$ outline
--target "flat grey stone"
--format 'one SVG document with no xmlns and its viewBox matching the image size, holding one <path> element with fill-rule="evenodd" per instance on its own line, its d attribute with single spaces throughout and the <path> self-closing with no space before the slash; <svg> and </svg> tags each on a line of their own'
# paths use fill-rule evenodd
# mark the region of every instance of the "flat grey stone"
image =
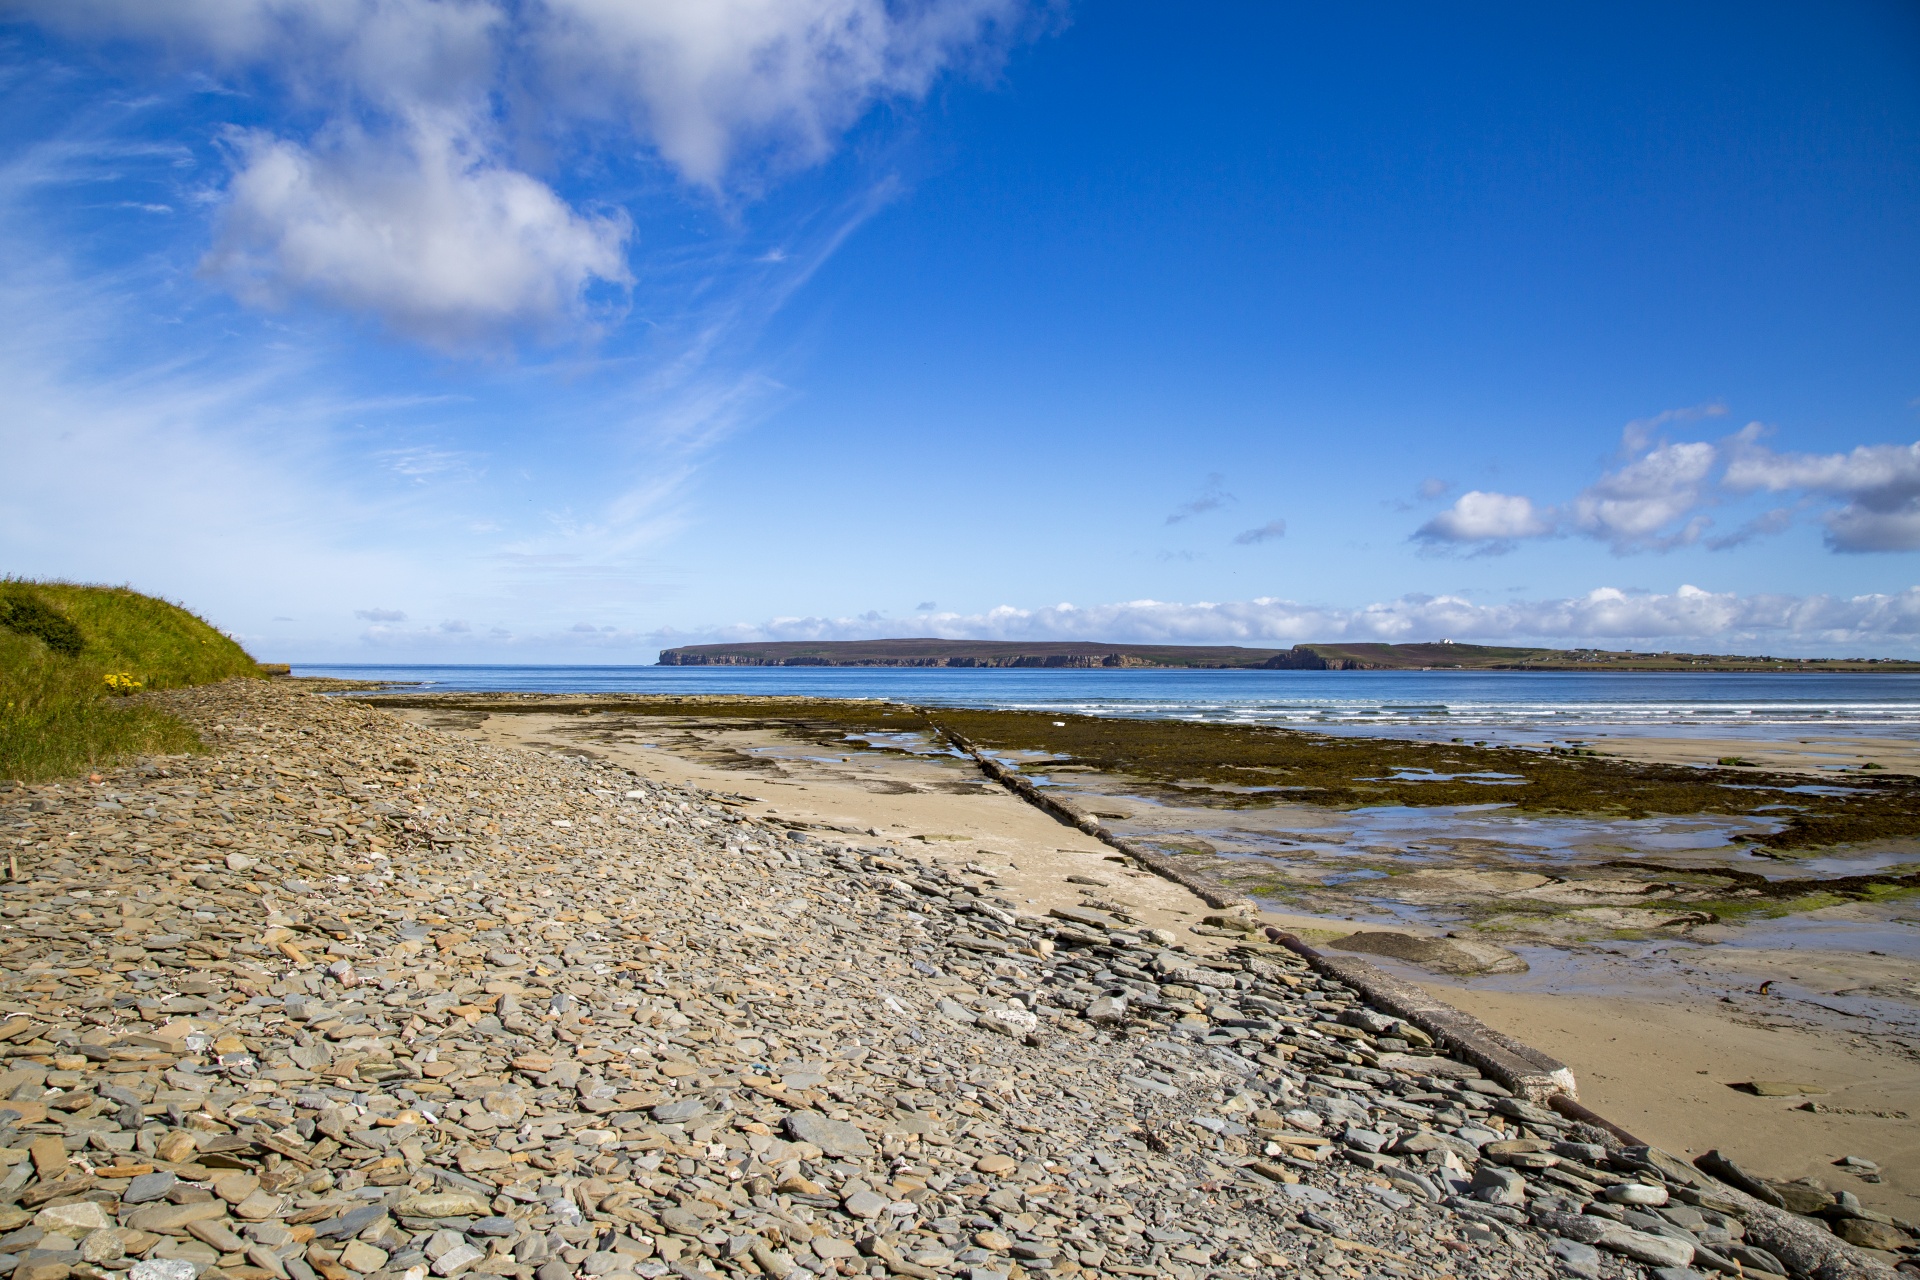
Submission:
<svg viewBox="0 0 1920 1280">
<path fill-rule="evenodd" d="M 1596 1280 L 1600 1276 L 1601 1258 L 1599 1251 L 1590 1244 L 1561 1237 L 1550 1240 L 1549 1251 L 1567 1273 L 1588 1280 Z"/>
<path fill-rule="evenodd" d="M 832 1120 L 817 1112 L 803 1111 L 788 1114 L 784 1121 L 784 1128 L 793 1140 L 811 1143 L 829 1155 L 844 1158 L 864 1158 L 872 1154 L 872 1148 L 863 1133 L 852 1123 Z"/>
<path fill-rule="evenodd" d="M 168 1192 L 179 1180 L 173 1172 L 161 1170 L 134 1177 L 128 1181 L 121 1196 L 122 1204 L 140 1204 L 164 1198 Z"/>
<path fill-rule="evenodd" d="M 356 1208 L 345 1213 L 317 1224 L 314 1229 L 315 1239 L 346 1239 L 355 1236 L 387 1215 L 388 1210 L 384 1204 L 373 1204 Z"/>
</svg>

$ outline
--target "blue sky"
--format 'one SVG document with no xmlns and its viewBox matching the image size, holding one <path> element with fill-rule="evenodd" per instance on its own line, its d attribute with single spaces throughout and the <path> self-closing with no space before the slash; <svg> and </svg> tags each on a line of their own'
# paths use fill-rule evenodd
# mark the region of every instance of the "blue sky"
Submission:
<svg viewBox="0 0 1920 1280">
<path fill-rule="evenodd" d="M 624 662 L 701 639 L 941 635 L 1286 644 L 1311 639 L 1507 639 L 1795 653 L 1920 653 L 1920 15 L 1908 4 L 1369 7 L 1038 5 L 1015 0 L 541 0 L 0 0 L 0 447 L 9 459 L 0 566 L 19 574 L 129 583 L 189 603 L 270 659 Z"/>
</svg>

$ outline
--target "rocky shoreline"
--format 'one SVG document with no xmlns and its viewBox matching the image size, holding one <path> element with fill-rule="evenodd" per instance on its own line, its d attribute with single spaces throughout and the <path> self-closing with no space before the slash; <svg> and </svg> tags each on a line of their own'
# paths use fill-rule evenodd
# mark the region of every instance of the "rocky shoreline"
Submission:
<svg viewBox="0 0 1920 1280">
<path fill-rule="evenodd" d="M 872 1275 L 976 1280 L 1293 1275 L 1481 1277 L 1885 1274 L 1900 1255 L 1840 1243 L 1906 1247 L 1902 1228 L 1833 1194 L 1748 1180 L 1795 1217 L 1664 1154 L 1520 1098 L 1293 951 L 1228 928 L 1187 940 L 1097 912 L 1028 916 L 981 870 L 956 869 L 882 843 L 751 816 L 727 794 L 661 785 L 578 755 L 499 749 L 282 685 L 238 681 L 164 696 L 213 750 L 0 797 L 14 878 L 0 897 L 0 1033 L 7 1059 L 0 1129 L 0 1271 L 20 1280 L 416 1280 L 484 1274 L 529 1279 Z"/>
</svg>

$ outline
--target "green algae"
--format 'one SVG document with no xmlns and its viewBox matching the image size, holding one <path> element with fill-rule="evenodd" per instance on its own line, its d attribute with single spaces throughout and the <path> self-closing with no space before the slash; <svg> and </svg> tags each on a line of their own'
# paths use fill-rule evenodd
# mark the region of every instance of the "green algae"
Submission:
<svg viewBox="0 0 1920 1280">
<path fill-rule="evenodd" d="M 741 727 L 773 728 L 824 745 L 843 746 L 847 732 L 952 731 L 994 755 L 1031 755 L 1026 772 L 1067 767 L 1126 777 L 1138 792 L 1221 809 L 1255 808 L 1302 800 L 1324 808 L 1510 806 L 1523 813 L 1629 818 L 1705 815 L 1751 818 L 1779 824 L 1777 830 L 1748 839 L 1759 851 L 1785 854 L 1920 835 L 1920 779 L 1897 775 L 1837 778 L 1827 784 L 1843 794 L 1807 794 L 1805 778 L 1752 768 L 1696 768 L 1520 748 L 1329 735 L 1289 728 L 1016 711 L 917 707 L 889 701 L 693 695 L 388 695 L 367 699 L 379 705 L 526 714 L 613 712 L 625 715 L 738 721 Z"/>
</svg>

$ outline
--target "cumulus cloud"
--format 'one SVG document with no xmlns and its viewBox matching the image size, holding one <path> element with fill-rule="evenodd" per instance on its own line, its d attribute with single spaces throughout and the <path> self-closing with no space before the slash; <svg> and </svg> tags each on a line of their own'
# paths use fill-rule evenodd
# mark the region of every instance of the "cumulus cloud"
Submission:
<svg viewBox="0 0 1920 1280">
<path fill-rule="evenodd" d="M 877 97 L 922 95 L 940 70 L 981 43 L 991 30 L 1015 22 L 1024 7 L 1018 0 L 928 0 L 891 4 L 881 0 L 615 0 L 548 0 L 536 34 L 539 57 L 554 89 L 582 114 L 619 107 L 688 182 L 719 188 L 744 150 L 771 156 L 777 165 L 813 163 L 830 152 L 836 139 Z"/>
<path fill-rule="evenodd" d="M 1267 541 L 1283 538 L 1288 530 L 1285 519 L 1275 519 L 1259 527 L 1246 530 L 1235 536 L 1233 542 L 1237 545 L 1253 545 Z"/>
<path fill-rule="evenodd" d="M 1482 554 L 1499 554 L 1511 549 L 1516 540 L 1547 537 L 1557 533 L 1558 517 L 1550 508 L 1537 507 L 1528 497 L 1475 490 L 1463 494 L 1454 504 L 1429 520 L 1413 535 L 1415 539 L 1434 547 L 1477 543 Z"/>
<path fill-rule="evenodd" d="M 552 159 L 580 148 L 655 155 L 686 184 L 724 195 L 738 175 L 816 164 L 878 99 L 920 97 L 944 69 L 998 47 L 1036 0 L 426 0 L 13 0 L 11 8 L 58 32 L 91 42 L 130 40 L 161 48 L 178 64 L 220 77 L 258 77 L 285 90 L 305 128 L 236 132 L 225 208 L 206 268 L 249 303 L 278 305 L 298 296 L 381 318 L 398 331 L 445 348 L 496 331 L 579 322 L 592 284 L 628 285 L 626 214 L 577 209 L 519 159 L 524 150 Z"/>
<path fill-rule="evenodd" d="M 1737 438 L 1724 483 L 1734 490 L 1798 491 L 1842 499 L 1842 505 L 1823 516 L 1828 546 L 1839 552 L 1913 551 L 1920 548 L 1920 444 L 1860 446 L 1849 452 L 1823 455 L 1778 453 L 1754 441 L 1752 433 L 1744 433 Z"/>
<path fill-rule="evenodd" d="M 1519 540 L 1571 533 L 1606 542 L 1616 554 L 1671 550 L 1700 542 L 1712 550 L 1727 550 L 1791 528 L 1798 506 L 1838 500 L 1822 517 L 1829 549 L 1841 552 L 1920 551 L 1920 444 L 1860 446 L 1847 453 L 1779 454 L 1759 442 L 1766 429 L 1756 422 L 1721 440 L 1673 442 L 1655 439 L 1652 432 L 1664 423 L 1720 416 L 1723 405 L 1671 411 L 1629 424 L 1623 432 L 1624 462 L 1560 507 L 1537 504 L 1526 496 L 1471 491 L 1417 529 L 1411 538 L 1437 550 L 1471 548 L 1474 555 L 1509 552 Z M 1708 536 L 1714 522 L 1707 510 L 1743 495 L 1760 492 L 1800 494 L 1799 503 L 1760 513 L 1729 533 Z"/>
<path fill-rule="evenodd" d="M 458 347 L 514 326 L 551 327 L 578 318 L 590 283 L 631 284 L 624 253 L 631 226 L 624 212 L 593 216 L 578 214 L 542 182 L 488 159 L 483 149 L 444 122 L 417 122 L 399 143 L 349 131 L 312 149 L 255 130 L 232 135 L 236 163 L 216 243 L 201 264 L 247 302 L 276 308 L 304 295 L 352 312 L 380 316 L 396 331 L 441 347 Z"/>
<path fill-rule="evenodd" d="M 1732 646 L 1755 643 L 1912 645 L 1920 640 L 1920 585 L 1892 594 L 1852 596 L 1737 595 L 1685 585 L 1670 593 L 1633 593 L 1606 587 L 1566 599 L 1484 605 L 1456 596 L 1413 596 L 1349 609 L 1268 597 L 1246 601 L 1181 603 L 1143 600 L 1086 607 L 1065 603 L 1030 610 L 1005 605 L 979 614 L 948 613 L 914 619 L 916 633 L 952 639 L 1073 640 L 1285 646 L 1306 641 L 1418 641 L 1442 636 L 1483 641 L 1606 642 L 1685 640 Z M 760 624 L 716 629 L 710 636 L 726 640 L 828 640 L 878 638 L 897 634 L 897 623 L 871 614 L 858 617 L 779 618 Z"/>
<path fill-rule="evenodd" d="M 1625 466 L 1606 475 L 1575 498 L 1568 515 L 1573 528 L 1610 544 L 1617 553 L 1670 549 L 1696 541 L 1709 522 L 1702 516 L 1687 517 L 1703 502 L 1706 485 L 1718 457 L 1716 445 L 1703 442 L 1660 444 Z"/>
</svg>

